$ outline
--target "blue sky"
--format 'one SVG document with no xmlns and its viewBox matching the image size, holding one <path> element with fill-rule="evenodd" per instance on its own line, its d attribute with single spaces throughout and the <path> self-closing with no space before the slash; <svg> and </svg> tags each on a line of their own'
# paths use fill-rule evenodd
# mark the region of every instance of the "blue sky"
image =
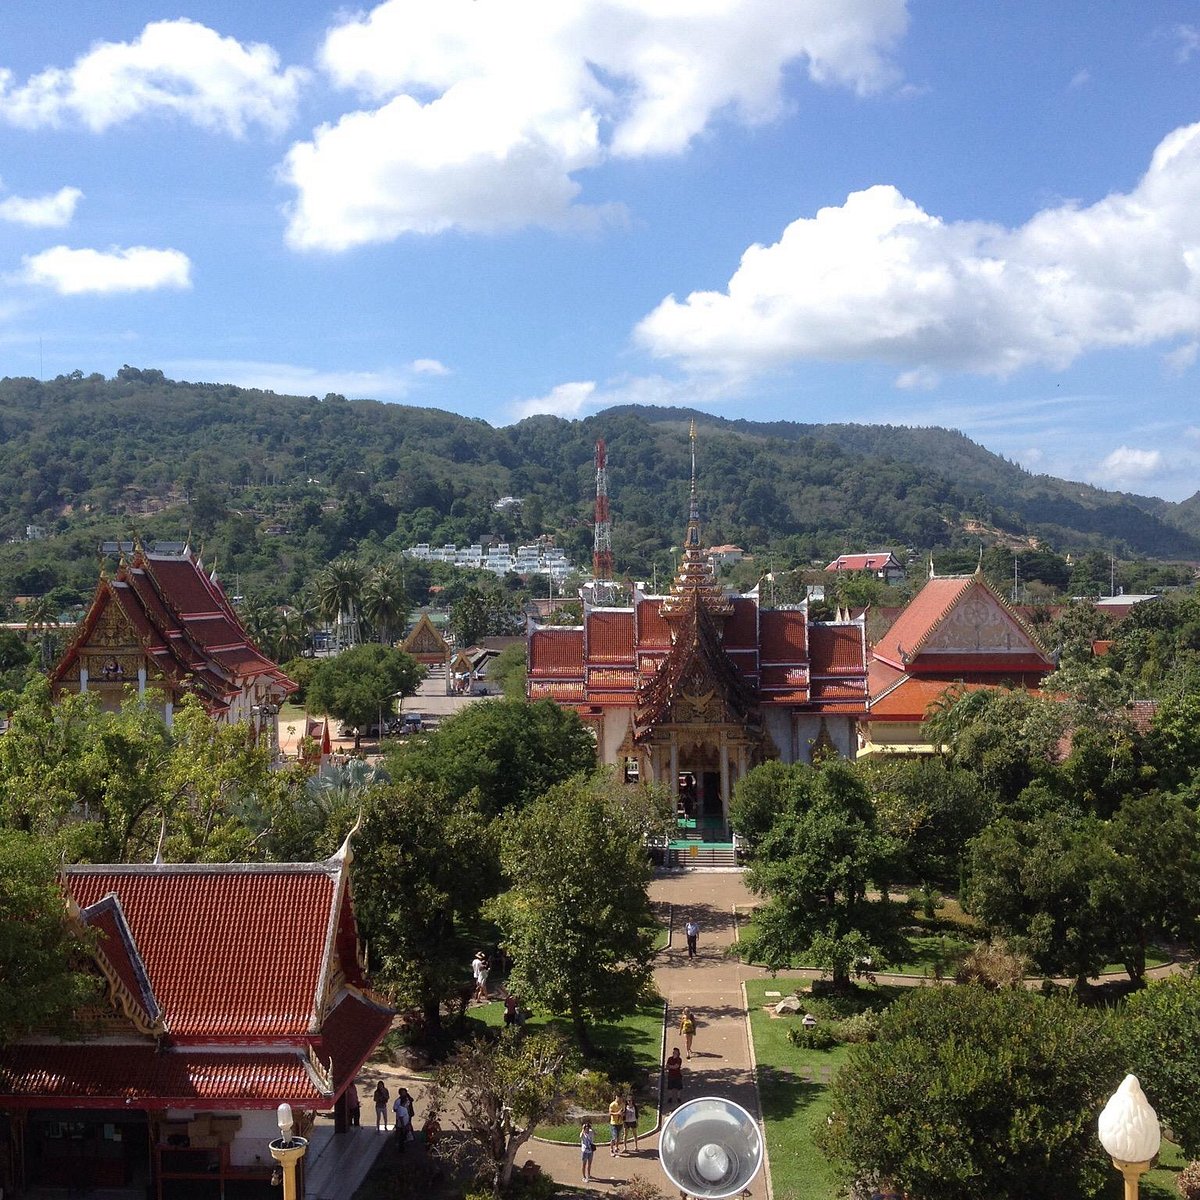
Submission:
<svg viewBox="0 0 1200 1200">
<path fill-rule="evenodd" d="M 171 376 L 322 395 L 330 391 L 444 408 L 503 425 L 535 411 L 578 417 L 620 402 L 687 404 L 736 418 L 950 425 L 1033 470 L 1178 500 L 1200 489 L 1200 5 L 1085 0 L 393 0 L 357 11 L 304 0 L 182 0 L 181 5 L 10 0 L 0 7 L 0 374 L 33 376 L 157 366 Z"/>
</svg>

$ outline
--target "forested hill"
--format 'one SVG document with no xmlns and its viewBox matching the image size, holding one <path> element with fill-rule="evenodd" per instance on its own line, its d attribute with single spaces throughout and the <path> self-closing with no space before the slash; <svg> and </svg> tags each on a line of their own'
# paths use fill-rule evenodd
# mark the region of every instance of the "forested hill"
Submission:
<svg viewBox="0 0 1200 1200">
<path fill-rule="evenodd" d="M 29 379 L 0 380 L 0 432 L 5 460 L 0 479 L 0 539 L 23 538 L 31 524 L 50 536 L 0 555 L 0 590 L 31 590 L 61 582 L 61 571 L 30 577 L 40 559 L 57 557 L 51 543 L 69 544 L 78 558 L 101 538 L 144 536 L 205 538 L 228 570 L 268 570 L 282 589 L 314 564 L 366 543 L 393 550 L 418 541 L 467 543 L 491 536 L 517 541 L 548 532 L 580 563 L 590 557 L 594 442 L 608 441 L 615 556 L 620 572 L 643 573 L 679 539 L 687 512 L 688 423 L 694 416 L 699 430 L 700 488 L 707 536 L 798 564 L 844 551 L 888 546 L 924 550 L 997 539 L 1041 539 L 1060 552 L 1096 547 L 1128 556 L 1200 559 L 1200 498 L 1176 505 L 1029 474 L 949 430 L 732 421 L 682 409 L 623 407 L 574 421 L 538 416 L 502 429 L 437 410 L 341 398 L 290 397 L 232 386 L 170 382 L 159 371 L 125 368 L 113 379 L 75 374 L 43 383 Z M 497 514 L 492 503 L 504 494 L 524 498 L 523 509 Z M 94 579 L 95 561 L 89 551 L 77 573 Z"/>
</svg>

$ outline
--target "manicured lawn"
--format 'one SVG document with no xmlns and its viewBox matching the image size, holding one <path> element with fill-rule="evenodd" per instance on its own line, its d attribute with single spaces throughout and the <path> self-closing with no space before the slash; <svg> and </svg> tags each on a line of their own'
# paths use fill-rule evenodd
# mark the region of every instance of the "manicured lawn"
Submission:
<svg viewBox="0 0 1200 1200">
<path fill-rule="evenodd" d="M 751 980 L 746 985 L 773 1190 L 775 1195 L 793 1200 L 828 1200 L 838 1194 L 840 1179 L 813 1141 L 814 1132 L 824 1124 L 831 1108 L 822 1068 L 834 1075 L 850 1053 L 850 1047 L 838 1046 L 824 1052 L 797 1048 L 788 1041 L 786 1032 L 799 1023 L 799 1017 L 773 1017 L 763 1010 L 766 990 L 788 993 L 787 980 Z M 801 1067 L 811 1067 L 811 1079 L 801 1074 Z"/>
<path fill-rule="evenodd" d="M 641 1084 L 639 1100 L 639 1132 L 646 1132 L 654 1126 L 657 1116 L 657 1095 L 654 1089 L 659 1073 L 663 1015 L 662 1005 L 656 1003 L 642 1007 L 637 1013 L 615 1022 L 599 1022 L 589 1026 L 591 1036 L 600 1054 L 592 1066 L 606 1072 L 615 1084 L 621 1087 L 635 1081 Z M 468 1025 L 476 1021 L 492 1029 L 503 1025 L 503 1004 L 498 1002 L 470 1009 L 468 1016 Z M 530 1017 L 526 1025 L 527 1030 L 555 1029 L 574 1044 L 574 1034 L 570 1023 L 541 1014 Z M 538 1128 L 538 1135 L 552 1140 L 575 1143 L 579 1135 L 579 1123 L 571 1122 L 561 1126 Z M 596 1125 L 597 1145 L 608 1145 L 607 1121 Z"/>
</svg>

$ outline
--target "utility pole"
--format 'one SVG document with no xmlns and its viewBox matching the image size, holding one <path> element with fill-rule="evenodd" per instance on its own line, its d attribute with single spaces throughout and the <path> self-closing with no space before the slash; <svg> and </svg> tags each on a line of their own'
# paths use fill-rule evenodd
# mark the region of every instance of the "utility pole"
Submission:
<svg viewBox="0 0 1200 1200">
<path fill-rule="evenodd" d="M 611 581 L 613 568 L 611 540 L 611 526 L 608 500 L 606 447 L 603 439 L 598 439 L 595 449 L 596 489 L 594 520 L 593 575 L 596 581 Z"/>
</svg>

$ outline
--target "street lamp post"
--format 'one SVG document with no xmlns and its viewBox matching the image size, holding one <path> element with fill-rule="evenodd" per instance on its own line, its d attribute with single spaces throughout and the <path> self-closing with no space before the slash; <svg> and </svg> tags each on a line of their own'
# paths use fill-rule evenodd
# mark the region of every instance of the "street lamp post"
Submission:
<svg viewBox="0 0 1200 1200">
<path fill-rule="evenodd" d="M 1098 1120 L 1098 1134 L 1102 1145 L 1112 1158 L 1114 1166 L 1124 1177 L 1124 1200 L 1137 1200 L 1140 1176 L 1148 1170 L 1161 1145 L 1161 1132 L 1156 1113 L 1147 1100 L 1136 1076 L 1128 1074 L 1106 1105 Z"/>
<path fill-rule="evenodd" d="M 279 1164 L 282 1172 L 283 1200 L 299 1200 L 299 1195 L 297 1178 L 299 1161 L 304 1157 L 307 1147 L 307 1139 L 293 1136 L 292 1132 L 294 1124 L 291 1106 L 283 1102 L 277 1109 L 280 1137 L 269 1143 L 269 1149 L 273 1159 Z"/>
</svg>

